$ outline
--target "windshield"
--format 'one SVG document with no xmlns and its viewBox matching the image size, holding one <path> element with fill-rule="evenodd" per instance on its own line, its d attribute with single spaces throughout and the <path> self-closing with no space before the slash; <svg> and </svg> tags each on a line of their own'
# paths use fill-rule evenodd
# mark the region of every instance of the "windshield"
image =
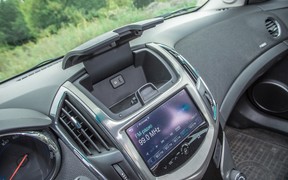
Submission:
<svg viewBox="0 0 288 180">
<path fill-rule="evenodd" d="M 48 59 L 64 56 L 68 51 L 93 38 L 98 35 L 124 25 L 153 17 L 162 16 L 166 18 L 170 18 L 195 9 L 194 7 L 200 7 L 209 0 L 87 0 L 83 1 L 75 0 L 48 0 L 44 1 L 34 0 L 0 0 L 0 82 L 27 70 Z"/>
</svg>

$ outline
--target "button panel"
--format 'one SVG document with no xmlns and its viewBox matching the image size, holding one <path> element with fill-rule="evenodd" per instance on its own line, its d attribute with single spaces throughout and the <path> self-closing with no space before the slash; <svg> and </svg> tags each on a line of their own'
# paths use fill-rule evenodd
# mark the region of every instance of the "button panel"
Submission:
<svg viewBox="0 0 288 180">
<path fill-rule="evenodd" d="M 198 128 L 193 132 L 182 142 L 168 155 L 159 162 L 155 167 L 151 169 L 153 175 L 158 176 L 164 175 L 178 168 L 192 156 L 200 146 L 204 139 L 206 135 L 208 130 L 208 126 L 206 122 L 200 127 Z"/>
<path fill-rule="evenodd" d="M 128 176 L 126 174 L 118 164 L 114 164 L 113 167 L 121 178 L 123 179 L 121 180 L 129 180 Z"/>
<path fill-rule="evenodd" d="M 121 76 L 123 75 L 119 75 L 114 78 L 110 80 L 110 82 L 112 86 L 114 89 L 124 84 L 125 82 L 123 77 Z"/>
</svg>

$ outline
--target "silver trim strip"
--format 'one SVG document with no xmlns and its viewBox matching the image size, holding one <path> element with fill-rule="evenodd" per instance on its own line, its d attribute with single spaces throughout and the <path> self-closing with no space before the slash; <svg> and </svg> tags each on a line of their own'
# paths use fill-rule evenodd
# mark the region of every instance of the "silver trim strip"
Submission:
<svg viewBox="0 0 288 180">
<path fill-rule="evenodd" d="M 202 77 L 199 76 L 197 83 L 197 86 L 196 84 L 198 91 L 200 88 L 200 87 L 201 82 L 210 95 L 212 99 L 212 104 L 213 102 L 212 108 L 211 106 L 213 113 L 213 118 L 216 122 L 218 116 L 217 112 L 218 112 L 217 104 L 214 97 L 213 96 L 213 95 L 210 90 L 206 84 L 203 80 Z"/>
<path fill-rule="evenodd" d="M 65 95 L 65 93 L 69 93 L 69 95 L 72 95 L 78 102 L 82 104 L 89 113 L 96 119 L 95 114 L 83 103 L 82 102 L 75 94 L 65 87 L 65 85 L 69 86 L 70 82 L 66 82 L 59 90 L 54 100 L 50 111 L 50 115 L 54 117 L 54 121 L 55 127 L 57 131 L 58 135 L 60 135 L 60 137 L 65 143 L 86 167 L 96 176 L 101 179 L 106 180 L 108 179 L 98 170 L 98 169 L 94 167 L 90 161 L 86 158 L 86 156 L 81 153 L 69 140 L 59 127 L 58 122 L 56 119 L 57 109 L 59 107 L 61 100 Z"/>
<path fill-rule="evenodd" d="M 198 90 L 199 91 L 201 87 L 201 83 L 203 85 L 211 97 L 212 101 L 213 104 L 211 108 L 212 108 L 213 114 L 213 118 L 216 122 L 217 118 L 217 104 L 213 95 L 206 84 L 203 80 L 201 76 L 200 76 L 195 68 L 190 64 L 188 60 L 187 60 L 180 54 L 174 49 L 166 45 L 162 44 L 156 44 L 168 51 L 172 51 L 175 55 L 180 60 L 182 65 L 183 65 L 189 66 L 189 68 L 195 76 L 190 78 L 196 78 L 196 86 Z"/>
<path fill-rule="evenodd" d="M 95 122 L 114 138 L 113 141 L 117 143 L 118 148 L 125 156 L 128 161 L 136 167 L 137 173 L 140 179 L 157 179 L 161 180 L 172 179 L 200 179 L 205 173 L 213 154 L 213 152 L 217 137 L 219 122 L 214 120 L 208 108 L 201 98 L 197 88 L 191 79 L 190 75 L 186 72 L 177 60 L 170 54 L 158 45 L 154 43 L 148 43 L 147 47 L 157 53 L 165 57 L 166 61 L 174 70 L 178 76 L 178 79 L 171 88 L 156 97 L 135 112 L 122 119 L 117 121 L 110 117 L 103 111 L 80 90 L 70 82 L 66 82 L 59 90 L 53 102 L 50 113 L 52 117 L 56 117 L 57 110 L 61 99 L 64 93 L 67 92 L 75 97 L 77 101 L 83 105 L 95 119 Z M 186 88 L 189 94 L 200 109 L 208 124 L 208 130 L 205 138 L 201 146 L 195 154 L 183 166 L 172 173 L 157 177 L 153 176 L 127 135 L 125 131 L 127 128 L 136 122 L 147 113 L 154 109 L 156 105 L 160 104 L 172 95 L 184 88 Z M 93 165 L 91 163 L 81 160 L 84 164 L 88 163 L 87 165 L 89 169 L 103 177 L 104 177 L 96 168 L 92 169 Z M 61 133 L 61 136 L 65 138 L 65 142 L 73 149 L 77 149 L 72 145 L 58 128 L 57 130 Z M 78 152 L 74 154 L 79 156 Z M 78 158 L 84 158 L 82 155 Z"/>
</svg>

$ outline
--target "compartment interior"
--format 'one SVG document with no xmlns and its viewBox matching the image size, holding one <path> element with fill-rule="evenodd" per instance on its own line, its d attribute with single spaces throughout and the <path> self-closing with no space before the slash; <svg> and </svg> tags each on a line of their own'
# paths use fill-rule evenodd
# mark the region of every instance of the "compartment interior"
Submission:
<svg viewBox="0 0 288 180">
<path fill-rule="evenodd" d="M 144 48 L 133 52 L 131 58 L 130 64 L 127 64 L 127 59 L 123 59 L 123 62 L 127 65 L 125 67 L 113 73 L 105 72 L 107 75 L 100 78 L 101 74 L 97 75 L 97 81 L 89 75 L 85 78 L 80 81 L 80 84 L 87 90 L 105 106 L 109 109 L 114 113 L 118 113 L 130 109 L 131 112 L 133 109 L 137 109 L 153 98 L 158 94 L 162 87 L 165 87 L 166 82 L 172 81 L 172 72 L 166 63 L 162 58 L 152 51 L 148 49 Z M 114 71 L 120 66 L 118 61 L 116 66 L 113 62 L 110 66 L 106 66 L 107 70 Z M 117 87 L 113 87 L 113 82 L 116 81 Z M 110 59 L 106 58 L 107 61 L 116 59 L 115 57 Z M 102 71 L 106 71 L 104 68 Z"/>
</svg>

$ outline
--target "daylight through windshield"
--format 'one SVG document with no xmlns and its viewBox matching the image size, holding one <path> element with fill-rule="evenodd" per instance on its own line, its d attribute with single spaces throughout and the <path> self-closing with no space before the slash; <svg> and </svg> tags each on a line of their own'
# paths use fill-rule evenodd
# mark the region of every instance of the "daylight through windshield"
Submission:
<svg viewBox="0 0 288 180">
<path fill-rule="evenodd" d="M 67 1 L 58 0 L 54 1 L 24 0 L 0 0 L 0 71 L 0 82 L 18 74 L 46 60 L 64 55 L 70 50 L 94 37 L 98 35 L 126 24 L 162 15 L 166 15 L 179 9 L 185 8 L 189 9 L 202 6 L 207 0 L 87 0 L 83 1 L 73 0 Z"/>
</svg>

